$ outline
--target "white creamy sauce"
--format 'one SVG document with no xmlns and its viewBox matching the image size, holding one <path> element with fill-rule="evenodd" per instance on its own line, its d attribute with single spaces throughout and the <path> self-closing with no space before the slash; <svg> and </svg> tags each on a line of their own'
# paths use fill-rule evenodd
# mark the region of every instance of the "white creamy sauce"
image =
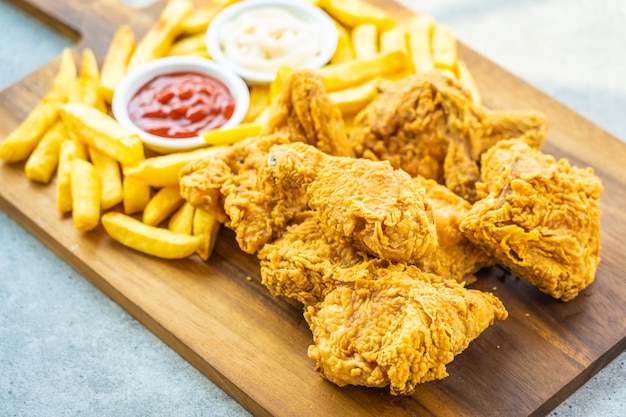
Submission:
<svg viewBox="0 0 626 417">
<path fill-rule="evenodd" d="M 224 24 L 219 35 L 220 43 L 224 53 L 232 62 L 247 69 L 265 72 L 275 72 L 280 66 L 285 65 L 295 68 L 300 68 L 319 54 L 321 46 L 320 42 L 321 36 L 316 33 L 316 26 L 301 19 L 287 10 L 277 7 L 265 7 L 254 9 L 241 13 L 232 21 Z"/>
</svg>

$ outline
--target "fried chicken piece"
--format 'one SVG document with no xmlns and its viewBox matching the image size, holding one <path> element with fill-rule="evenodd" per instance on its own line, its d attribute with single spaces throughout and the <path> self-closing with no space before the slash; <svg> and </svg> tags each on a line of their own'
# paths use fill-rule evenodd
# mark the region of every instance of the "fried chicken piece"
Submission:
<svg viewBox="0 0 626 417">
<path fill-rule="evenodd" d="M 296 299 L 304 305 L 311 305 L 322 300 L 328 291 L 333 288 L 334 282 L 327 273 L 337 266 L 347 267 L 356 265 L 367 260 L 367 255 L 359 250 L 321 222 L 316 212 L 308 211 L 297 215 L 298 221 L 293 221 L 279 238 L 266 244 L 257 254 L 260 261 L 262 282 L 274 296 L 284 296 Z"/>
<path fill-rule="evenodd" d="M 520 277 L 529 281 L 543 292 L 563 301 L 571 300 L 594 280 L 600 253 L 600 214 L 599 199 L 603 191 L 601 183 L 591 168 L 581 169 L 571 166 L 565 158 L 557 161 L 552 157 L 530 147 L 521 141 L 509 140 L 500 142 L 482 156 L 482 183 L 477 183 L 477 191 L 483 199 L 477 202 L 461 221 L 460 230 L 468 239 L 493 251 L 496 257 Z"/>
<path fill-rule="evenodd" d="M 380 258 L 403 262 L 418 258 L 435 250 L 437 241 L 432 209 L 425 200 L 423 189 L 417 186 L 406 172 L 393 169 L 387 161 L 378 162 L 355 158 L 330 156 L 311 146 L 301 143 L 271 147 L 268 163 L 278 187 L 287 190 L 295 188 L 304 191 L 308 198 L 308 206 L 317 212 L 321 221 L 341 235 L 349 239 L 357 248 Z"/>
<path fill-rule="evenodd" d="M 327 95 L 321 77 L 313 70 L 303 69 L 292 73 L 287 79 L 278 100 L 271 108 L 270 118 L 263 130 L 264 134 L 282 131 L 287 133 L 292 142 L 302 142 L 314 146 L 327 154 L 341 156 L 354 156 L 353 147 L 345 132 L 341 111 L 334 105 Z"/>
<path fill-rule="evenodd" d="M 267 242 L 275 237 L 288 223 L 295 214 L 306 208 L 306 200 L 302 192 L 296 189 L 282 191 L 274 187 L 273 181 L 266 177 L 267 172 L 258 169 L 266 164 L 267 154 L 272 145 L 290 143 L 289 137 L 282 133 L 277 133 L 272 135 L 250 138 L 231 146 L 215 148 L 215 153 L 208 158 L 191 163 L 181 170 L 180 177 L 181 196 L 195 206 L 203 208 L 236 233 L 236 239 L 241 249 L 248 253 L 255 253 Z"/>
<path fill-rule="evenodd" d="M 482 268 L 494 265 L 497 261 L 490 251 L 485 250 L 480 246 L 474 244 L 460 232 L 459 227 L 462 218 L 473 206 L 467 201 L 454 193 L 446 187 L 436 182 L 417 175 L 413 180 L 417 185 L 426 188 L 426 199 L 433 208 L 434 217 L 437 233 L 438 247 L 436 251 L 425 255 L 414 263 L 425 272 L 430 272 L 445 278 L 467 283 L 475 281 L 473 274 Z"/>
<path fill-rule="evenodd" d="M 355 125 L 351 132 L 351 140 L 354 144 L 357 156 L 380 160 L 389 160 L 394 168 L 403 169 L 412 176 L 420 175 L 445 185 L 459 195 L 471 202 L 476 201 L 475 183 L 479 178 L 479 161 L 481 154 L 502 139 L 520 138 L 536 148 L 540 148 L 543 143 L 546 129 L 546 118 L 536 111 L 490 111 L 473 103 L 470 96 L 457 81 L 437 71 L 416 74 L 394 82 L 387 83 L 380 94 L 363 110 L 355 118 Z"/>
<path fill-rule="evenodd" d="M 415 266 L 389 264 L 376 260 L 349 268 L 336 268 L 333 278 L 340 282 L 320 303 L 306 308 L 305 317 L 312 331 L 314 343 L 308 350 L 309 357 L 317 362 L 317 370 L 328 380 L 340 386 L 351 384 L 373 387 L 389 386 L 392 395 L 412 395 L 417 384 L 447 377 L 446 366 L 496 320 L 504 320 L 508 314 L 498 298 L 491 294 L 464 288 L 460 283 L 422 272 Z"/>
</svg>

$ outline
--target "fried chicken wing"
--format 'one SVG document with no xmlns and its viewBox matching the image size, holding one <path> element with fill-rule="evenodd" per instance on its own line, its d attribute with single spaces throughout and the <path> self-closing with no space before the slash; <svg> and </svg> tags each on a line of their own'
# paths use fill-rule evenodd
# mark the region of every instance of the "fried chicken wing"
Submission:
<svg viewBox="0 0 626 417">
<path fill-rule="evenodd" d="M 413 176 L 421 175 L 445 185 L 464 198 L 472 202 L 476 200 L 474 183 L 479 179 L 479 161 L 481 154 L 502 139 L 520 138 L 537 148 L 541 147 L 545 136 L 546 122 L 544 115 L 534 111 L 491 111 L 475 105 L 466 91 L 454 79 L 435 71 L 411 76 L 394 82 L 387 83 L 378 96 L 356 116 L 350 138 L 354 144 L 357 156 L 390 161 L 393 167 L 404 170 Z"/>
<path fill-rule="evenodd" d="M 565 158 L 557 161 L 552 157 L 530 147 L 521 141 L 510 140 L 500 142 L 482 156 L 482 182 L 477 185 L 478 195 L 483 198 L 472 207 L 461 221 L 460 230 L 468 239 L 493 251 L 496 257 L 520 277 L 529 281 L 543 292 L 563 301 L 569 301 L 593 281 L 600 258 L 600 217 L 599 199 L 602 193 L 602 185 L 591 168 L 581 169 L 571 166 Z"/>
<path fill-rule="evenodd" d="M 354 156 L 353 147 L 344 130 L 344 124 L 341 112 L 332 102 L 327 95 L 321 77 L 315 71 L 304 69 L 295 72 L 288 77 L 277 101 L 271 108 L 270 118 L 262 133 L 267 134 L 282 131 L 288 134 L 292 142 L 302 142 L 313 146 L 330 155 L 347 156 Z"/>
<path fill-rule="evenodd" d="M 285 134 L 277 133 L 272 135 L 250 138 L 232 146 L 215 148 L 215 153 L 208 158 L 188 164 L 180 173 L 181 196 L 195 206 L 202 208 L 212 214 L 228 227 L 235 231 L 238 244 L 246 253 L 254 253 L 281 231 L 296 214 L 306 208 L 306 200 L 302 192 L 296 189 L 281 191 L 275 188 L 273 182 L 263 175 L 267 172 L 260 169 L 266 163 L 267 153 L 272 145 L 290 143 L 289 138 Z"/>
<path fill-rule="evenodd" d="M 317 370 L 327 379 L 341 387 L 349 384 L 373 387 L 389 387 L 392 395 L 411 395 L 416 384 L 447 377 L 446 366 L 477 337 L 497 320 L 506 319 L 507 313 L 499 299 L 491 294 L 464 288 L 461 284 L 422 272 L 416 266 L 396 265 L 373 261 L 348 268 L 336 268 L 332 277 L 341 282 L 319 304 L 305 308 L 305 318 L 312 329 L 314 344 L 309 347 L 308 356 L 317 362 Z"/>
<path fill-rule="evenodd" d="M 437 233 L 438 247 L 436 251 L 426 254 L 415 262 L 423 271 L 433 273 L 448 279 L 469 283 L 475 280 L 473 274 L 482 268 L 494 265 L 497 261 L 491 252 L 472 242 L 461 233 L 459 227 L 461 220 L 470 209 L 472 205 L 446 187 L 437 183 L 438 182 L 418 176 L 413 179 L 416 184 L 426 189 L 426 199 L 433 208 L 434 217 Z"/>
<path fill-rule="evenodd" d="M 287 190 L 295 188 L 304 191 L 308 198 L 309 207 L 318 212 L 321 221 L 344 237 L 353 242 L 356 247 L 374 256 L 399 262 L 411 261 L 435 250 L 437 241 L 432 209 L 424 199 L 424 191 L 414 183 L 408 174 L 400 170 L 394 170 L 387 161 L 378 162 L 355 158 L 330 156 L 311 146 L 301 143 L 271 147 L 268 165 L 278 186 Z"/>
</svg>

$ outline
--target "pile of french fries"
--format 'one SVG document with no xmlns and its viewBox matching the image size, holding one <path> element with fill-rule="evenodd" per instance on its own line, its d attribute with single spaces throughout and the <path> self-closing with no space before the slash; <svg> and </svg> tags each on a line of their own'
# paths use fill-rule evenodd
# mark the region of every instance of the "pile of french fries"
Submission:
<svg viewBox="0 0 626 417">
<path fill-rule="evenodd" d="M 78 66 L 70 49 L 64 50 L 51 88 L 23 121 L 0 144 L 0 158 L 9 163 L 24 163 L 24 171 L 31 181 L 47 184 L 56 178 L 56 198 L 58 213 L 71 215 L 75 228 L 87 232 L 93 230 L 101 223 L 110 237 L 126 246 L 151 255 L 168 259 L 184 258 L 196 254 L 204 260 L 210 259 L 220 228 L 219 222 L 208 213 L 185 202 L 179 193 L 178 172 L 188 163 L 207 156 L 218 146 L 224 146 L 260 133 L 262 125 L 269 115 L 268 108 L 280 93 L 283 83 L 292 70 L 286 67 L 280 69 L 275 80 L 268 85 L 255 85 L 250 88 L 250 108 L 243 123 L 237 127 L 201 132 L 208 147 L 192 151 L 146 157 L 141 140 L 137 134 L 122 126 L 111 115 L 110 106 L 116 87 L 128 72 L 154 59 L 174 55 L 190 55 L 210 58 L 205 46 L 204 35 L 213 18 L 223 9 L 238 0 L 211 0 L 198 9 L 188 0 L 168 0 L 158 20 L 138 43 L 130 26 L 121 26 L 116 30 L 100 68 L 92 49 L 82 50 Z M 361 0 L 307 0 L 326 11 L 335 21 L 339 36 L 338 47 L 329 64 L 318 70 L 331 99 L 343 113 L 346 124 L 375 97 L 380 81 L 387 79 L 398 79 L 411 74 L 438 69 L 459 80 L 476 102 L 480 102 L 479 92 L 466 66 L 457 56 L 456 40 L 452 31 L 429 16 L 417 14 L 404 24 L 397 23 L 383 10 Z"/>
</svg>

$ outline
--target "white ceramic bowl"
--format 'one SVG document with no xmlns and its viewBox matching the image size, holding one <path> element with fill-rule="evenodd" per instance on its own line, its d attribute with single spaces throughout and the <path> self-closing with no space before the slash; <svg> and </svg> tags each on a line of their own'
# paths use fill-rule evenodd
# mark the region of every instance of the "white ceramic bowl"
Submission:
<svg viewBox="0 0 626 417">
<path fill-rule="evenodd" d="M 266 84 L 274 80 L 277 72 L 267 72 L 257 71 L 235 64 L 225 55 L 219 38 L 223 25 L 235 19 L 242 13 L 256 8 L 277 7 L 288 11 L 298 18 L 317 26 L 317 34 L 320 39 L 320 52 L 302 67 L 307 68 L 318 68 L 327 64 L 332 57 L 336 49 L 338 40 L 338 33 L 334 22 L 324 11 L 313 5 L 300 0 L 243 0 L 224 9 L 211 22 L 206 33 L 206 43 L 209 54 L 215 61 L 239 74 L 249 85 Z"/>
<path fill-rule="evenodd" d="M 195 149 L 207 145 L 201 136 L 186 138 L 168 138 L 151 134 L 143 130 L 132 122 L 128 113 L 128 104 L 139 89 L 159 75 L 181 72 L 192 72 L 210 76 L 219 80 L 226 86 L 235 99 L 235 109 L 231 117 L 222 127 L 226 128 L 238 125 L 246 115 L 250 100 L 248 87 L 238 75 L 230 70 L 210 60 L 196 57 L 184 57 L 174 56 L 154 60 L 138 68 L 127 75 L 117 87 L 112 102 L 112 110 L 115 117 L 120 124 L 138 133 L 146 147 L 160 153 L 168 153 Z"/>
</svg>

